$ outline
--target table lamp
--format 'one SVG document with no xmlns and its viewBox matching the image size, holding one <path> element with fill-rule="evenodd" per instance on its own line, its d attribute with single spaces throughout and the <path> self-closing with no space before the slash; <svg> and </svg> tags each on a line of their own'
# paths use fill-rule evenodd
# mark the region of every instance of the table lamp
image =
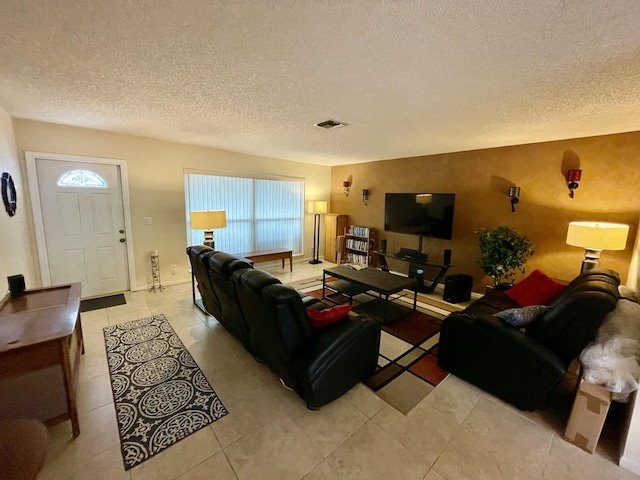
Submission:
<svg viewBox="0 0 640 480">
<path fill-rule="evenodd" d="M 204 245 L 208 246 L 215 249 L 214 238 L 214 228 L 224 228 L 227 226 L 226 213 L 224 210 L 218 210 L 216 211 L 194 211 L 190 212 L 190 221 L 192 229 L 200 230 L 204 230 Z"/>
<path fill-rule="evenodd" d="M 585 257 L 582 263 L 581 272 L 583 272 L 599 265 L 599 261 L 602 250 L 625 250 L 629 226 L 625 224 L 603 222 L 583 221 L 570 222 L 567 234 L 566 243 L 569 245 L 585 248 Z"/>
</svg>

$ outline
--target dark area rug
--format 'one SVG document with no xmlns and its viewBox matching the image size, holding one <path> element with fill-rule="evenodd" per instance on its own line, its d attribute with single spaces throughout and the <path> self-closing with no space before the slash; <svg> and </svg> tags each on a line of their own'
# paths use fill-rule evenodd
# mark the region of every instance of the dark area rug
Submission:
<svg viewBox="0 0 640 480">
<path fill-rule="evenodd" d="M 162 314 L 104 328 L 104 335 L 125 471 L 130 469 L 188 436 L 224 416 L 228 413 L 204 375 L 164 316 Z"/>
<path fill-rule="evenodd" d="M 95 298 L 91 299 L 81 300 L 80 307 L 80 312 L 84 312 L 96 310 L 126 304 L 126 300 L 124 294 L 117 294 L 108 296 Z"/>
</svg>

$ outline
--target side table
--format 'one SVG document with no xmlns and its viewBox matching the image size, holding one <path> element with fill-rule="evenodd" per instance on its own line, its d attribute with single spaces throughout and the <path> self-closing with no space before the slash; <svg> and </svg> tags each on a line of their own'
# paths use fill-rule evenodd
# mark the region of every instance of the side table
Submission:
<svg viewBox="0 0 640 480">
<path fill-rule="evenodd" d="M 80 358 L 84 348 L 79 310 L 81 291 L 81 283 L 23 291 L 20 295 L 7 294 L 0 304 L 0 410 L 13 416 L 30 416 L 49 424 L 70 419 L 74 438 L 80 434 L 76 401 L 76 391 Z M 62 389 L 59 381 L 62 377 Z M 41 375 L 46 370 L 46 377 Z"/>
</svg>

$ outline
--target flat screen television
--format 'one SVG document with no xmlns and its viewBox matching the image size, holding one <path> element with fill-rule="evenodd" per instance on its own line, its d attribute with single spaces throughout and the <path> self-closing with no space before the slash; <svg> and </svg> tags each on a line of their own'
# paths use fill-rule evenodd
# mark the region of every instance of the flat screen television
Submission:
<svg viewBox="0 0 640 480">
<path fill-rule="evenodd" d="M 385 230 L 391 232 L 416 235 L 441 239 L 452 239 L 455 198 L 455 194 L 429 193 L 386 193 L 385 200 Z"/>
</svg>

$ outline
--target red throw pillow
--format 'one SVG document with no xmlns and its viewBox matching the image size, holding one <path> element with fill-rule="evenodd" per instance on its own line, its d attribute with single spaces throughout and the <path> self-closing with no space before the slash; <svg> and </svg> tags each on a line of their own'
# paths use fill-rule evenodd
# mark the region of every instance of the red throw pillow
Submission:
<svg viewBox="0 0 640 480">
<path fill-rule="evenodd" d="M 527 277 L 505 292 L 507 296 L 517 302 L 520 307 L 524 307 L 534 305 L 544 305 L 548 303 L 568 287 L 566 285 L 550 278 L 540 270 L 536 269 Z"/>
<path fill-rule="evenodd" d="M 307 309 L 308 316 L 310 317 L 312 325 L 315 329 L 323 328 L 331 324 L 344 317 L 349 313 L 352 305 L 340 305 L 325 309 L 321 311 L 311 309 Z"/>
</svg>

